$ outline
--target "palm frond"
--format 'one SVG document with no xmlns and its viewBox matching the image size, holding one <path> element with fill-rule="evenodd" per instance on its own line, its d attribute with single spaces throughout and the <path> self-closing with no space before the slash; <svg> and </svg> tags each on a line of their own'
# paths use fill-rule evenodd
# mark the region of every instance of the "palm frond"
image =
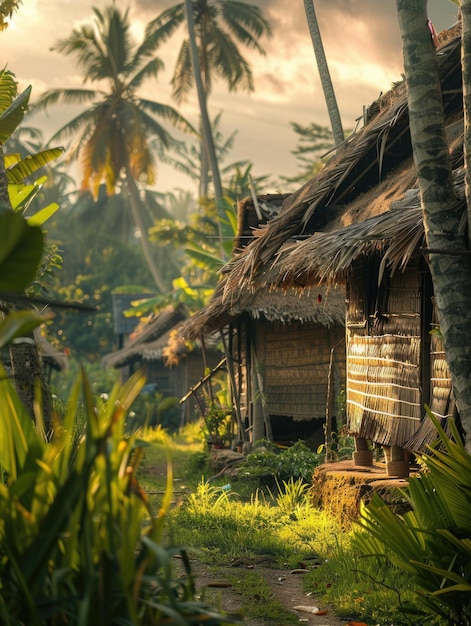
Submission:
<svg viewBox="0 0 471 626">
<path fill-rule="evenodd" d="M 235 91 L 240 88 L 251 93 L 254 89 L 254 84 L 252 72 L 248 63 L 239 51 L 233 40 L 227 36 L 225 32 L 214 26 L 208 34 L 208 43 L 210 47 L 208 55 L 210 64 L 216 74 L 227 82 L 230 91 Z"/>
<path fill-rule="evenodd" d="M 17 95 L 17 84 L 14 75 L 10 72 L 4 69 L 0 73 L 0 111 L 5 111 L 12 103 L 14 99 Z"/>
<path fill-rule="evenodd" d="M 11 135 L 22 121 L 24 117 L 31 93 L 31 87 L 28 87 L 7 106 L 0 114 L 0 144 L 3 144 Z M 10 87 L 8 85 L 7 88 L 4 92 L 9 91 Z"/>
<path fill-rule="evenodd" d="M 128 83 L 127 88 L 132 91 L 138 89 L 144 81 L 148 78 L 156 78 L 159 72 L 164 68 L 164 64 L 162 60 L 158 58 L 153 58 L 132 77 Z"/>
<path fill-rule="evenodd" d="M 85 82 L 90 80 L 91 82 L 109 77 L 108 64 L 103 43 L 93 27 L 87 24 L 73 30 L 70 36 L 58 41 L 53 49 L 68 56 L 74 56 L 83 73 Z"/>
<path fill-rule="evenodd" d="M 162 13 L 154 20 L 149 23 L 146 27 L 144 41 L 138 49 L 135 58 L 136 62 L 143 57 L 148 56 L 163 43 L 168 40 L 178 27 L 181 25 L 185 18 L 184 8 L 183 4 L 178 4 L 166 10 Z"/>
<path fill-rule="evenodd" d="M 178 56 L 173 76 L 171 80 L 171 83 L 173 90 L 172 94 L 177 103 L 180 104 L 192 89 L 194 83 L 194 79 L 189 42 L 186 38 L 182 43 Z"/>
<path fill-rule="evenodd" d="M 139 102 L 143 109 L 153 115 L 171 123 L 176 128 L 185 132 L 194 134 L 198 134 L 195 128 L 172 106 L 141 98 Z"/>
<path fill-rule="evenodd" d="M 226 0 L 222 5 L 222 13 L 225 23 L 229 26 L 236 24 L 240 26 L 244 26 L 246 31 L 250 33 L 253 38 L 257 39 L 263 36 L 271 37 L 273 33 L 269 22 L 264 17 L 259 6 L 243 2 L 230 0 Z M 246 43 L 241 39 L 241 43 Z"/>
<path fill-rule="evenodd" d="M 102 36 L 110 66 L 110 75 L 117 79 L 122 74 L 126 75 L 131 71 L 134 66 L 132 62 L 132 46 L 130 36 L 130 25 L 127 11 L 122 15 L 114 3 L 113 5 L 106 7 L 105 12 L 106 17 L 103 29 Z"/>
<path fill-rule="evenodd" d="M 174 144 L 175 141 L 167 130 L 152 116 L 147 114 L 141 110 L 140 113 L 141 120 L 141 124 L 148 134 L 158 141 L 164 148 L 168 148 L 170 145 Z"/>
<path fill-rule="evenodd" d="M 263 16 L 259 7 L 240 2 L 229 2 L 223 3 L 222 8 L 223 19 L 226 26 L 237 41 L 248 47 L 256 50 L 262 55 L 266 54 L 264 48 L 260 45 L 259 40 L 262 36 L 270 37 L 272 33 L 270 25 Z"/>
<path fill-rule="evenodd" d="M 56 131 L 49 141 L 48 144 L 57 140 L 75 135 L 81 128 L 83 131 L 82 140 L 88 136 L 91 132 L 91 130 L 98 116 L 98 108 L 94 107 L 93 108 L 82 112 L 63 126 L 63 127 Z"/>
<path fill-rule="evenodd" d="M 39 152 L 35 154 L 27 156 L 25 159 L 19 161 L 7 170 L 7 176 L 9 182 L 17 184 L 21 183 L 35 172 L 63 154 L 65 148 L 54 148 Z"/>
<path fill-rule="evenodd" d="M 106 93 L 95 90 L 81 89 L 69 88 L 71 89 L 56 89 L 47 91 L 36 101 L 31 106 L 31 112 L 34 112 L 44 110 L 51 106 L 63 104 L 75 104 L 92 103 L 101 96 L 105 97 Z"/>
</svg>

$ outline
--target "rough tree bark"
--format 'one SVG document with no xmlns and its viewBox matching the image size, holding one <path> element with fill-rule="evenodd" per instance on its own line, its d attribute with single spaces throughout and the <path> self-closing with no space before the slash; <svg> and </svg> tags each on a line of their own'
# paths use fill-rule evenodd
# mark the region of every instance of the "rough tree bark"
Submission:
<svg viewBox="0 0 471 626">
<path fill-rule="evenodd" d="M 314 4 L 314 0 L 304 0 L 305 13 L 310 33 L 322 86 L 327 107 L 335 144 L 338 145 L 344 141 L 344 134 L 337 102 L 330 75 L 323 44 L 315 11 Z"/>
</svg>

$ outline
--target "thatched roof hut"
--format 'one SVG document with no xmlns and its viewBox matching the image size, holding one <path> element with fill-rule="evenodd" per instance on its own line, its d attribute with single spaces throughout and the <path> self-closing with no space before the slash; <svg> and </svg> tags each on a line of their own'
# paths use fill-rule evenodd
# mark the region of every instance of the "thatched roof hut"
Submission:
<svg viewBox="0 0 471 626">
<path fill-rule="evenodd" d="M 176 307 L 168 306 L 144 324 L 140 324 L 128 343 L 122 348 L 104 356 L 101 361 L 103 368 L 113 368 L 118 369 L 128 365 L 131 373 L 141 366 L 141 362 L 162 359 L 162 351 L 168 343 L 170 331 L 189 316 L 183 304 Z"/>
<path fill-rule="evenodd" d="M 213 345 L 208 345 L 204 354 L 202 354 L 201 345 L 197 342 L 190 347 L 178 338 L 178 333 L 182 324 L 189 317 L 185 305 L 167 306 L 150 320 L 138 326 L 131 339 L 124 347 L 103 357 L 102 367 L 120 369 L 123 380 L 139 369 L 145 374 L 148 384 L 152 384 L 157 391 L 165 396 L 171 396 L 179 399 L 183 397 L 188 389 L 198 381 L 205 366 L 214 367 L 220 359 L 220 351 Z M 181 424 L 188 423 L 198 416 L 198 408 L 195 402 L 190 401 L 182 407 Z"/>
<path fill-rule="evenodd" d="M 368 109 L 364 128 L 346 140 L 319 174 L 285 200 L 277 216 L 255 232 L 253 242 L 226 266 L 221 300 L 229 303 L 234 293 L 257 293 L 262 289 L 318 289 L 320 285 L 347 285 L 347 399 L 351 432 L 386 447 L 401 448 L 413 441 L 413 449 L 418 449 L 433 436 L 429 426 L 421 427 L 424 403 L 432 404 L 432 409 L 444 419 L 454 411 L 450 382 L 442 347 L 436 338 L 430 340 L 430 331 L 436 324 L 430 275 L 428 271 L 421 209 L 409 129 L 406 84 L 402 80 Z M 447 40 L 437 52 L 449 144 L 457 194 L 464 206 L 463 155 L 463 124 L 460 57 L 460 29 L 459 25 L 441 37 Z"/>
<path fill-rule="evenodd" d="M 285 200 L 277 216 L 254 233 L 254 240 L 249 247 L 231 261 L 226 271 L 231 274 L 227 289 L 232 290 L 244 285 L 250 289 L 265 285 L 273 285 L 286 287 L 311 285 L 328 277 L 336 281 L 342 278 L 342 270 L 348 268 L 351 255 L 358 255 L 373 247 L 384 251 L 394 241 L 394 246 L 388 250 L 388 261 L 394 267 L 403 267 L 423 233 L 415 170 L 412 157 L 405 81 L 401 81 L 369 107 L 366 125 L 360 131 L 348 138 L 321 172 Z M 459 26 L 447 33 L 448 42 L 437 51 L 453 166 L 457 174 L 456 185 L 462 190 L 462 175 L 459 169 L 463 164 L 462 141 L 462 104 Z M 328 268 L 321 262 L 319 248 L 321 238 L 327 248 L 335 244 L 335 256 L 327 253 Z M 370 218 L 380 219 L 371 232 L 363 233 L 363 224 Z M 334 232 L 330 240 L 314 234 L 321 232 Z M 387 213 L 397 207 L 402 214 L 395 213 L 379 218 L 380 214 Z M 344 235 L 349 240 L 348 252 L 344 246 Z M 373 228 L 374 221 L 368 223 L 366 228 Z M 348 226 L 353 228 L 349 231 L 343 231 Z M 317 253 L 308 255 L 314 248 Z"/>
<path fill-rule="evenodd" d="M 253 442 L 266 436 L 285 442 L 312 437 L 314 431 L 318 431 L 319 443 L 323 440 L 323 425 L 327 412 L 335 412 L 335 399 L 340 393 L 345 377 L 345 300 L 344 291 L 321 287 L 315 290 L 279 289 L 264 288 L 256 290 L 245 288 L 228 290 L 231 263 L 228 263 L 211 302 L 182 326 L 181 335 L 187 339 L 195 339 L 219 331 L 226 350 L 227 361 L 232 368 L 231 375 L 234 403 L 238 416 L 239 424 L 243 424 Z M 249 247 L 260 221 L 273 219 L 286 197 L 277 195 L 245 199 L 239 206 L 239 230 L 235 244 L 235 251 L 244 246 Z"/>
</svg>

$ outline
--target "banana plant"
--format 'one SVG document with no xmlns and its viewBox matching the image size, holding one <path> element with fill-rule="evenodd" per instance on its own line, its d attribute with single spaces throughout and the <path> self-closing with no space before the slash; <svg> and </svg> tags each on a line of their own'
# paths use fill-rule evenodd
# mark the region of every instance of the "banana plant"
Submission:
<svg viewBox="0 0 471 626">
<path fill-rule="evenodd" d="M 25 214 L 47 179 L 43 174 L 35 178 L 35 174 L 42 168 L 62 154 L 65 149 L 57 147 L 41 151 L 22 159 L 19 154 L 9 154 L 4 156 L 5 167 L 8 185 L 8 194 L 13 211 Z M 5 143 L 23 120 L 28 108 L 31 91 L 31 87 L 26 88 L 22 93 L 17 94 L 17 85 L 14 74 L 4 69 L 0 74 L 0 146 Z M 42 225 L 59 207 L 57 203 L 52 203 L 29 219 L 33 225 Z"/>
</svg>

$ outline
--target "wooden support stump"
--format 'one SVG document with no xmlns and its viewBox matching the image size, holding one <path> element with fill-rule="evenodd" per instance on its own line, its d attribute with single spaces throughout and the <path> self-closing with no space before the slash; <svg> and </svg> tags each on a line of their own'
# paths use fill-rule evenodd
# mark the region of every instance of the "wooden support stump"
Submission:
<svg viewBox="0 0 471 626">
<path fill-rule="evenodd" d="M 408 453 L 406 457 L 407 451 L 404 451 L 401 447 L 395 446 L 391 446 L 389 449 L 389 455 L 386 455 L 386 450 L 385 452 L 386 460 L 387 458 L 386 467 L 387 475 L 390 477 L 405 478 L 409 476 L 409 470 Z"/>
<path fill-rule="evenodd" d="M 353 463 L 358 466 L 368 467 L 372 466 L 373 462 L 373 451 L 369 447 L 368 442 L 365 438 L 355 437 L 355 450 L 353 454 Z"/>
</svg>

